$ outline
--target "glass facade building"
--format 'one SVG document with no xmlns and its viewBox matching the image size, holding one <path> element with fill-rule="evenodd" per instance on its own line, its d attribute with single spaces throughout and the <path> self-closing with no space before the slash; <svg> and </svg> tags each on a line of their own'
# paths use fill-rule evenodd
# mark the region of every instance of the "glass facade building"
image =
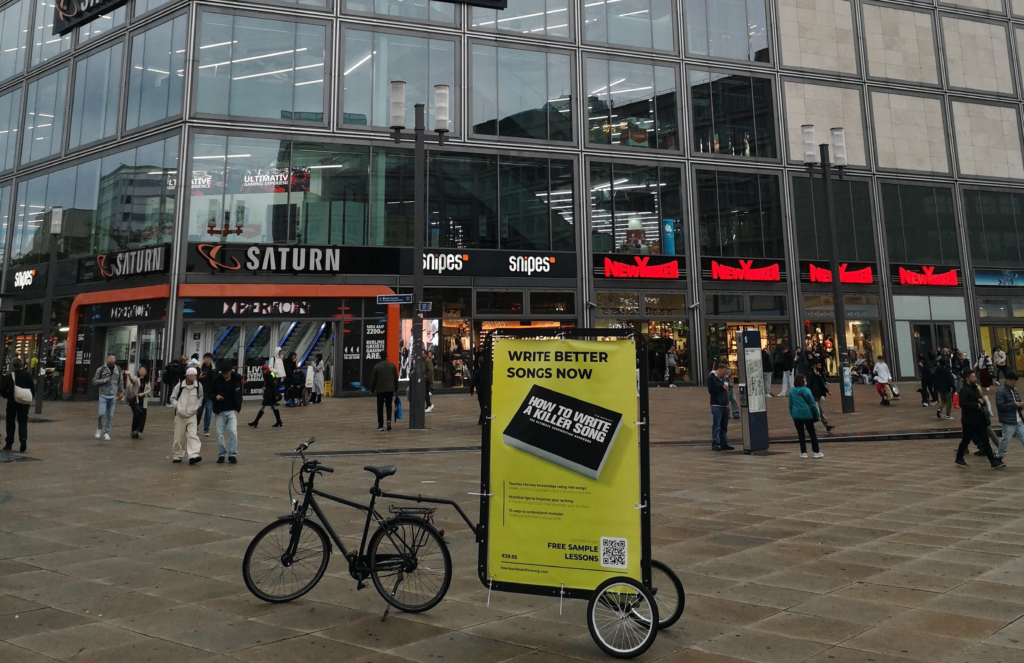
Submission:
<svg viewBox="0 0 1024 663">
<path fill-rule="evenodd" d="M 257 393 L 259 368 L 278 346 L 305 365 L 323 355 L 335 394 L 362 391 L 369 368 L 385 349 L 408 372 L 412 309 L 376 303 L 376 295 L 411 292 L 415 167 L 411 145 L 394 141 L 389 132 L 390 81 L 406 81 L 406 125 L 420 102 L 434 127 L 433 85 L 450 86 L 451 110 L 446 143 L 428 145 L 425 188 L 426 345 L 433 352 L 439 389 L 463 387 L 486 333 L 499 328 L 574 326 L 636 329 L 650 338 L 652 379 L 664 380 L 666 351 L 676 347 L 678 381 L 699 381 L 716 362 L 735 362 L 734 331 L 756 327 L 770 353 L 815 342 L 834 348 L 837 332 L 862 356 L 884 354 L 899 376 L 914 378 L 918 355 L 947 346 L 975 357 L 999 344 L 1024 371 L 1024 15 L 1021 3 L 846 0 L 522 0 L 501 11 L 431 0 L 130 0 L 63 35 L 53 35 L 53 5 L 33 0 L 0 0 L 0 214 L 4 294 L 16 304 L 3 318 L 4 357 L 34 356 L 42 338 L 55 340 L 46 362 L 72 394 L 87 394 L 89 369 L 111 351 L 128 365 L 160 369 L 174 357 L 209 351 L 243 371 L 249 393 Z M 819 143 L 833 126 L 845 128 L 849 165 L 834 190 L 848 328 L 835 330 L 826 203 L 820 178 L 808 178 L 799 135 L 803 124 L 815 124 Z M 51 257 L 50 228 L 57 207 L 64 221 Z M 41 319 L 48 286 L 55 296 L 52 320 Z"/>
</svg>

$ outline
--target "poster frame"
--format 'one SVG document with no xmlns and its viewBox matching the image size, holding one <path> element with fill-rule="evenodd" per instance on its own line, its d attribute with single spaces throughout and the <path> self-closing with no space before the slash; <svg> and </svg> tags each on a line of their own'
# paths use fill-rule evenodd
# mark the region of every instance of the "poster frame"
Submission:
<svg viewBox="0 0 1024 663">
<path fill-rule="evenodd" d="M 490 444 L 491 436 L 493 380 L 493 359 L 492 342 L 494 338 L 523 339 L 561 339 L 598 341 L 602 338 L 630 339 L 634 341 L 636 352 L 636 375 L 638 391 L 638 434 L 640 477 L 640 492 L 638 496 L 641 530 L 641 580 L 645 587 L 651 587 L 651 508 L 649 436 L 650 420 L 647 348 L 646 338 L 633 330 L 559 327 L 540 330 L 520 329 L 499 329 L 488 333 L 484 346 L 485 374 L 492 384 L 483 403 L 484 424 L 482 428 L 481 453 L 480 516 L 476 539 L 478 544 L 478 578 L 488 590 L 576 599 L 591 599 L 593 591 L 554 585 L 531 584 L 494 581 L 488 577 L 489 514 L 491 493 L 490 488 Z"/>
</svg>

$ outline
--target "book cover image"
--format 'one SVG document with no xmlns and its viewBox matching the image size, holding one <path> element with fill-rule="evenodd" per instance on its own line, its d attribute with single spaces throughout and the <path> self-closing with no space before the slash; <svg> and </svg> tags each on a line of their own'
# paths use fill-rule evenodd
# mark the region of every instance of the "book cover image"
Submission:
<svg viewBox="0 0 1024 663">
<path fill-rule="evenodd" d="M 597 481 L 622 424 L 623 414 L 534 384 L 503 433 L 503 443 Z"/>
</svg>

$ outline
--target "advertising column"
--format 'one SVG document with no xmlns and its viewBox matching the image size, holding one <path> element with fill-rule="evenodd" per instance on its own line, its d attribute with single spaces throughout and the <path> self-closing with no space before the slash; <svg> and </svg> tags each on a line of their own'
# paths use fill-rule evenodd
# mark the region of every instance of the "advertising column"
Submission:
<svg viewBox="0 0 1024 663">
<path fill-rule="evenodd" d="M 646 556 L 643 521 L 649 507 L 641 500 L 642 488 L 636 345 L 633 339 L 598 341 L 549 339 L 493 338 L 493 383 L 489 446 L 484 472 L 489 474 L 488 532 L 485 581 L 512 591 L 533 591 L 545 587 L 571 596 L 571 590 L 591 591 L 611 576 L 628 576 L 639 581 Z"/>
</svg>

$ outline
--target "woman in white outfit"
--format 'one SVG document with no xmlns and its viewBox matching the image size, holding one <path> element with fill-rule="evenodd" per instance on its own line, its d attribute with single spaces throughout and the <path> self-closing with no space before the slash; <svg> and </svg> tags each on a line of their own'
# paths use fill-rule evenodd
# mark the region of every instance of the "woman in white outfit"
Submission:
<svg viewBox="0 0 1024 663">
<path fill-rule="evenodd" d="M 317 354 L 311 368 L 313 372 L 313 381 L 311 403 L 321 403 L 325 388 L 325 364 L 323 360 L 322 354 Z"/>
</svg>

